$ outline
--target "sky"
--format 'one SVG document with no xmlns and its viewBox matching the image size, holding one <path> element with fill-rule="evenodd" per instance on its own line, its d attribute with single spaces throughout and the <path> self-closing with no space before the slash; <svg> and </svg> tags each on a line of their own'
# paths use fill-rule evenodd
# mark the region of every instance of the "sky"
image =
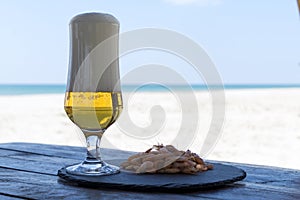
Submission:
<svg viewBox="0 0 300 200">
<path fill-rule="evenodd" d="M 126 1 L 116 0 L 63 0 L 59 1 L 47 0 L 40 1 L 34 0 L 2 0 L 0 4 L 0 19 L 1 23 L 0 40 L 1 69 L 0 78 L 0 84 L 65 84 L 67 79 L 67 72 L 69 56 L 69 22 L 72 17 L 80 13 L 89 12 L 100 12 L 113 14 L 121 23 L 120 32 L 124 32 L 147 27 L 166 29 L 175 31 L 188 37 L 200 45 L 207 53 L 213 61 L 222 79 L 225 84 L 300 84 L 300 20 L 296 0 L 181 0 L 130 0 Z M 135 67 L 144 63 L 162 62 L 181 74 L 190 82 L 195 84 L 202 83 L 201 77 L 197 76 L 189 70 L 190 66 L 174 56 L 161 54 L 157 52 L 146 51 L 132 53 L 120 59 L 120 65 L 121 77 Z"/>
</svg>

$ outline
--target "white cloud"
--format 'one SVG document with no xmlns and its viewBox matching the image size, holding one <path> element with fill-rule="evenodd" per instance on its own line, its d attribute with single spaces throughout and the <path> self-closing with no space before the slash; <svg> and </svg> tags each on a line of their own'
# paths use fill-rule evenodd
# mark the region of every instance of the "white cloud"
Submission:
<svg viewBox="0 0 300 200">
<path fill-rule="evenodd" d="M 164 0 L 165 2 L 170 3 L 176 5 L 199 5 L 199 6 L 220 5 L 222 2 L 222 0 Z"/>
</svg>

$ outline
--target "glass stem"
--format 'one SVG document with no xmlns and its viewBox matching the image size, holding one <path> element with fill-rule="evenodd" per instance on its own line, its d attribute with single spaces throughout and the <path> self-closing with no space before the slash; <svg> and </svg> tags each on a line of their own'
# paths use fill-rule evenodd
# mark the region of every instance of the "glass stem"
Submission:
<svg viewBox="0 0 300 200">
<path fill-rule="evenodd" d="M 102 162 L 101 158 L 100 149 L 100 143 L 103 133 L 104 132 L 91 132 L 83 131 L 86 138 L 87 151 L 87 155 L 85 160 L 85 164 L 91 163 L 100 163 Z"/>
</svg>

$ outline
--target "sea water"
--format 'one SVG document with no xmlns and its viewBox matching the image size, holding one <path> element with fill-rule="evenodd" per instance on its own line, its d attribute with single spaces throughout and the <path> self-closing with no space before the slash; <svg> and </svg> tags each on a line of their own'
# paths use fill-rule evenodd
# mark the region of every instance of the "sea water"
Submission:
<svg viewBox="0 0 300 200">
<path fill-rule="evenodd" d="M 173 90 L 186 91 L 208 90 L 208 88 L 227 89 L 258 89 L 281 88 L 300 88 L 300 84 L 226 84 L 223 86 L 213 86 L 209 87 L 206 85 L 196 85 L 198 84 L 190 85 L 165 85 L 165 86 L 157 84 L 152 84 L 146 85 L 141 86 L 135 85 L 122 85 L 122 91 L 125 92 L 139 91 L 148 92 L 161 92 Z M 43 84 L 38 85 L 38 84 L 33 85 L 23 84 L 2 84 L 0 87 L 0 95 L 16 95 L 39 94 L 60 94 L 65 93 L 66 85 L 62 84 L 49 85 Z"/>
</svg>

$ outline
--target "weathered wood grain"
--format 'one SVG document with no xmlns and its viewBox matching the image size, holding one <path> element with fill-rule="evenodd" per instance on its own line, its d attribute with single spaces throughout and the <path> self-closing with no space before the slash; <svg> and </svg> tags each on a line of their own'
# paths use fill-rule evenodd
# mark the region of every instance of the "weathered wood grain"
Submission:
<svg viewBox="0 0 300 200">
<path fill-rule="evenodd" d="M 22 169 L 29 170 L 42 173 L 49 173 L 55 175 L 60 167 L 68 165 L 82 161 L 85 154 L 84 148 L 79 147 L 58 146 L 54 145 L 28 144 L 21 143 L 12 145 L 6 144 L 1 144 L 0 148 L 6 147 L 6 149 L 11 149 L 16 146 L 17 150 L 4 150 L 0 151 L 0 157 L 4 154 L 3 161 L 1 166 L 9 167 L 13 167 L 17 169 Z M 253 183 L 261 183 L 265 185 L 283 186 L 288 185 L 293 186 L 299 186 L 300 182 L 299 178 L 300 174 L 300 171 L 288 169 L 242 164 L 234 163 L 226 163 L 243 169 L 248 173 L 246 181 Z M 59 147 L 61 147 L 65 154 L 69 154 L 73 156 L 60 157 L 56 157 L 57 151 L 59 151 Z M 104 150 L 107 155 L 113 157 L 113 154 L 116 154 L 114 150 Z M 107 161 L 113 164 L 119 164 L 120 160 L 118 159 Z M 23 165 L 24 161 L 26 161 L 27 165 Z M 77 155 L 76 151 L 82 152 Z M 32 145 L 32 149 L 27 147 Z M 31 167 L 33 166 L 40 166 L 38 167 Z M 225 163 L 227 162 L 219 162 L 221 163 Z M 126 155 L 126 153 L 121 153 Z"/>
<path fill-rule="evenodd" d="M 33 154 L 38 154 L 51 156 L 65 158 L 72 158 L 76 159 L 83 160 L 86 154 L 86 149 L 83 147 L 64 146 L 58 145 L 37 144 L 35 143 L 3 143 L 5 144 L 0 144 L 0 149 L 17 151 L 30 153 Z M 103 158 L 107 160 L 118 159 L 125 159 L 130 155 L 134 153 L 135 152 L 128 152 L 119 150 L 101 149 L 101 151 Z"/>
<path fill-rule="evenodd" d="M 0 194 L 0 199 L 3 200 L 16 200 L 25 199 L 20 197 L 15 197 L 11 196 L 3 195 Z"/>
<path fill-rule="evenodd" d="M 25 171 L 29 171 L 39 173 L 43 173 L 52 175 L 56 175 L 58 170 L 59 169 L 67 165 L 71 165 L 72 164 L 81 162 L 84 158 L 76 158 L 78 159 L 70 158 L 65 158 L 43 155 L 39 154 L 35 154 L 10 150 L 2 150 L 4 149 L 0 150 L 0 156 L 1 160 L 0 165 L 2 167 L 10 168 Z M 109 160 L 111 161 L 106 161 L 111 164 L 118 165 L 120 164 L 121 160 Z"/>
<path fill-rule="evenodd" d="M 247 178 L 243 181 L 217 189 L 206 191 L 202 191 L 184 194 L 148 193 L 129 192 L 120 190 L 96 189 L 81 188 L 69 185 L 63 182 L 56 176 L 57 170 L 66 165 L 72 164 L 81 161 L 85 155 L 85 149 L 80 147 L 75 147 L 37 144 L 15 143 L 8 144 L 0 144 L 0 199 L 15 199 L 19 197 L 31 199 L 101 199 L 168 199 L 172 198 L 177 199 L 200 199 L 198 198 L 209 199 L 300 199 L 300 170 L 286 169 L 262 166 L 258 166 L 235 163 L 227 163 L 241 168 L 247 172 Z M 130 154 L 130 152 L 126 152 L 110 150 L 105 150 L 106 156 L 112 158 L 114 163 L 119 161 Z"/>
<path fill-rule="evenodd" d="M 99 190 L 86 188 L 82 188 L 71 186 L 60 181 L 57 176 L 51 175 L 44 175 L 33 173 L 13 170 L 11 169 L 4 169 L 0 167 L 0 185 L 1 191 L 5 191 L 9 195 L 21 196 L 26 198 L 35 199 L 101 199 L 143 199 L 164 198 L 187 199 L 187 195 L 173 194 L 167 194 L 141 193 L 137 193 L 125 191 L 111 190 L 104 190 L 106 189 Z M 196 198 L 192 196 L 188 197 L 192 199 Z"/>
<path fill-rule="evenodd" d="M 197 199 L 201 198 L 222 199 L 245 199 L 249 198 L 254 199 L 268 199 L 272 196 L 272 199 L 297 199 L 298 195 L 278 191 L 262 190 L 255 187 L 245 187 L 243 184 L 239 185 L 230 185 L 223 188 L 207 191 L 201 191 L 196 193 L 178 194 L 156 193 L 142 193 L 117 190 L 78 188 L 80 187 L 71 186 L 59 181 L 56 176 L 50 175 L 43 175 L 32 173 L 0 168 L 0 186 L 1 190 L 6 192 L 9 195 L 21 196 L 26 198 L 35 199 L 92 199 L 101 197 L 101 199 L 171 199 Z"/>
</svg>

